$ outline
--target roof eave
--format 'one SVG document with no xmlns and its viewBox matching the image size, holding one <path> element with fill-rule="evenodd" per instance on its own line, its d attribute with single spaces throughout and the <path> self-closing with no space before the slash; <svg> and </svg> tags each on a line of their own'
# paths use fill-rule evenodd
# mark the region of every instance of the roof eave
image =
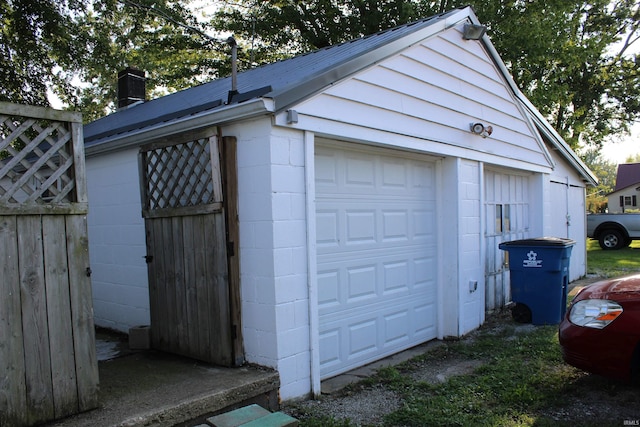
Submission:
<svg viewBox="0 0 640 427">
<path fill-rule="evenodd" d="M 235 121 L 274 113 L 274 105 L 272 100 L 268 98 L 257 98 L 248 101 L 198 113 L 189 116 L 181 117 L 169 122 L 157 123 L 151 126 L 110 136 L 94 142 L 84 148 L 87 157 L 106 153 L 144 144 L 165 136 L 211 126 L 218 126 Z"/>
</svg>

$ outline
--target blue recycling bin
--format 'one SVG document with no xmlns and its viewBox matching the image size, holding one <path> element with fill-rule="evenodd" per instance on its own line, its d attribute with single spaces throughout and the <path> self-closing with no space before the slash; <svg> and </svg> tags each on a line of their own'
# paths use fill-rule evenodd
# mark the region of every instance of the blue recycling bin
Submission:
<svg viewBox="0 0 640 427">
<path fill-rule="evenodd" d="M 566 311 L 568 282 L 571 250 L 576 241 L 570 239 L 553 237 L 542 237 L 510 241 L 499 244 L 499 248 L 508 252 L 510 276 L 511 298 L 515 304 L 512 308 L 512 315 L 515 320 L 522 323 L 531 323 L 535 325 L 558 324 L 564 316 Z"/>
</svg>

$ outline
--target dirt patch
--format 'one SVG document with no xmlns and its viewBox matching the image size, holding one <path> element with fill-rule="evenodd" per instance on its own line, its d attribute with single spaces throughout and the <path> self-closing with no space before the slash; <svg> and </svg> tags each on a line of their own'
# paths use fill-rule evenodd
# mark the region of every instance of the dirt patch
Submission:
<svg viewBox="0 0 640 427">
<path fill-rule="evenodd" d="M 566 398 L 570 403 L 557 408 L 550 408 L 540 413 L 557 421 L 572 422 L 577 426 L 581 421 L 596 420 L 610 420 L 612 426 L 633 425 L 640 425 L 640 388 L 591 374 L 584 373 L 580 379 L 573 383 L 570 393 L 567 393 Z"/>
<path fill-rule="evenodd" d="M 450 378 L 454 376 L 469 374 L 485 363 L 480 360 L 470 360 L 447 359 L 435 361 L 431 360 L 428 362 L 420 362 L 412 365 L 413 370 L 409 375 L 414 381 L 420 381 L 432 384 L 439 384 L 444 383 Z"/>
<path fill-rule="evenodd" d="M 326 416 L 339 420 L 349 419 L 354 426 L 376 426 L 383 425 L 383 416 L 398 409 L 403 400 L 394 392 L 379 385 L 365 387 L 356 385 L 349 388 L 349 390 L 335 395 L 324 396 L 320 399 L 302 402 L 294 406 L 286 407 L 282 410 L 295 417 L 303 419 L 308 415 L 320 418 Z"/>
</svg>

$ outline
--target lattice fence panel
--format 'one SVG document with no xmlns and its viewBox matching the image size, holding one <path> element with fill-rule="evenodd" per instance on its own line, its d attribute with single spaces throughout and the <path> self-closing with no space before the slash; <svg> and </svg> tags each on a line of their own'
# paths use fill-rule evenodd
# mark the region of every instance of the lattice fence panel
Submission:
<svg viewBox="0 0 640 427">
<path fill-rule="evenodd" d="M 73 139 L 70 123 L 51 120 L 0 114 L 0 203 L 6 206 L 17 205 L 50 204 L 69 204 L 77 201 L 74 171 Z"/>
<path fill-rule="evenodd" d="M 218 202 L 214 182 L 217 177 L 217 173 L 212 166 L 211 140 L 216 138 L 207 137 L 173 145 L 152 147 L 142 153 L 145 199 L 145 209 L 150 211 L 161 209 L 192 207 Z M 213 155 L 217 157 L 217 149 Z"/>
</svg>

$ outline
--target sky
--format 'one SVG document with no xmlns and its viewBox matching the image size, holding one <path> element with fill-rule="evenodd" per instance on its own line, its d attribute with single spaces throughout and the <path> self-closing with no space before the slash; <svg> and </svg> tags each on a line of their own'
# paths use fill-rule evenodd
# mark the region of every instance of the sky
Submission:
<svg viewBox="0 0 640 427">
<path fill-rule="evenodd" d="M 636 123 L 632 128 L 631 135 L 618 142 L 612 143 L 606 143 L 604 144 L 601 152 L 604 159 L 617 164 L 624 163 L 627 157 L 640 154 L 640 123 Z"/>
</svg>

